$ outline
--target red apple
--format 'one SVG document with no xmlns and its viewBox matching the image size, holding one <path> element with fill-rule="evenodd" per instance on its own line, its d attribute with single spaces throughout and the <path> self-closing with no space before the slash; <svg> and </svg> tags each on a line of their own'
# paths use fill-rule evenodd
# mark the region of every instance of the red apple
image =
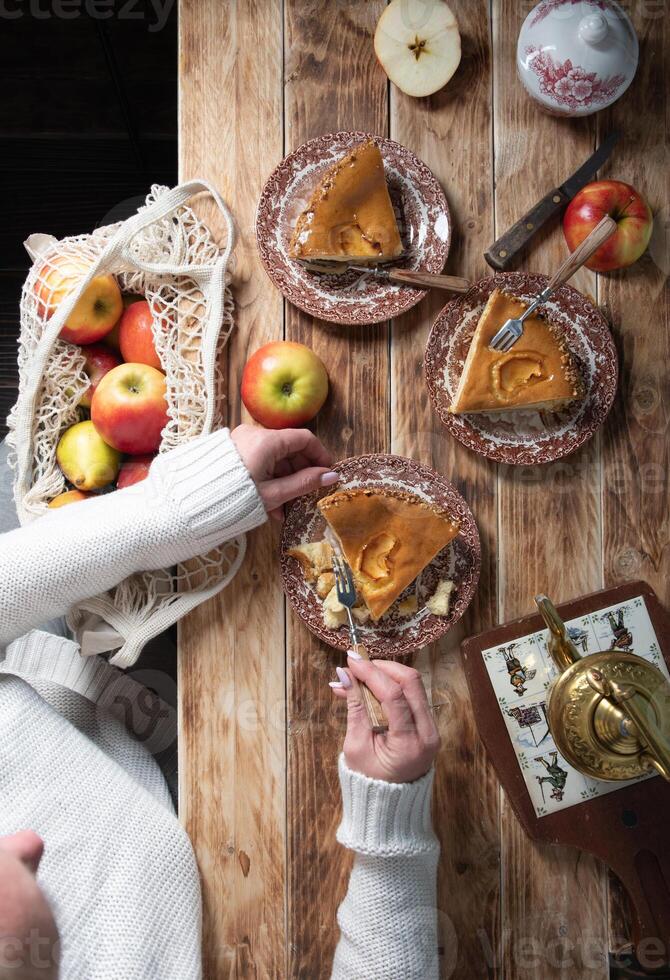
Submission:
<svg viewBox="0 0 670 980">
<path fill-rule="evenodd" d="M 119 330 L 121 318 L 119 318 L 109 333 L 104 337 L 104 343 L 118 353 L 121 353 L 120 349 Z M 123 293 L 122 296 L 123 310 L 134 303 L 142 301 L 144 297 L 139 295 Z"/>
<path fill-rule="evenodd" d="M 99 384 L 94 394 L 91 409 L 91 419 L 101 436 L 108 444 L 121 452 L 133 455 L 142 455 L 155 452 L 160 444 L 162 430 L 168 422 L 165 375 L 151 366 L 137 363 L 120 364 L 106 374 Z"/>
<path fill-rule="evenodd" d="M 121 467 L 116 485 L 119 490 L 142 481 L 148 476 L 150 467 L 156 455 L 144 455 L 134 457 L 126 461 Z"/>
<path fill-rule="evenodd" d="M 632 264 L 643 254 L 649 242 L 653 226 L 653 216 L 648 204 L 630 184 L 614 180 L 603 180 L 590 183 L 580 190 L 567 207 L 563 220 L 564 235 L 570 251 L 574 251 L 604 216 L 608 215 L 616 221 L 618 228 L 586 263 L 586 267 L 596 272 L 606 272 L 626 267 Z"/>
<path fill-rule="evenodd" d="M 89 344 L 100 340 L 110 332 L 121 315 L 123 305 L 120 290 L 116 281 L 112 275 L 101 275 L 94 277 L 78 299 L 60 335 L 64 340 L 79 344 Z M 85 262 L 77 258 L 65 256 L 48 261 L 43 267 L 37 287 L 38 314 L 48 320 L 70 293 L 78 287 L 87 274 L 88 268 Z"/>
<path fill-rule="evenodd" d="M 162 369 L 161 363 L 155 348 L 153 333 L 153 319 L 151 309 L 147 300 L 142 300 L 129 305 L 124 311 L 120 321 L 119 330 L 119 341 L 121 353 L 125 362 L 140 363 L 150 365 L 158 370 Z"/>
<path fill-rule="evenodd" d="M 99 383 L 108 372 L 121 363 L 120 358 L 107 346 L 103 344 L 94 344 L 82 348 L 85 359 L 85 372 L 90 379 L 91 384 L 79 402 L 82 407 L 90 409 L 93 395 Z"/>
<path fill-rule="evenodd" d="M 243 373 L 241 387 L 242 400 L 253 418 L 267 428 L 279 429 L 302 426 L 312 419 L 321 408 L 328 394 L 328 375 L 322 362 L 312 350 L 297 342 L 277 341 L 266 345 L 257 350 L 246 363 Z"/>
</svg>

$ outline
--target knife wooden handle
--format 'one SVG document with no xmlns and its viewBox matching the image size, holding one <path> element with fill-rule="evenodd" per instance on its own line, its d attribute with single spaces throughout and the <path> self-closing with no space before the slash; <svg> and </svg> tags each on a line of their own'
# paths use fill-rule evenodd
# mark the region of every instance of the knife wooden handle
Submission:
<svg viewBox="0 0 670 980">
<path fill-rule="evenodd" d="M 388 731 L 388 722 L 381 704 L 374 694 L 370 691 L 368 687 L 359 682 L 362 694 L 363 700 L 371 726 L 373 732 L 378 733 L 382 733 Z M 363 645 L 357 644 L 355 647 L 356 652 L 366 661 L 370 659 L 366 649 Z"/>
<path fill-rule="evenodd" d="M 570 199 L 564 192 L 557 188 L 550 192 L 536 204 L 489 248 L 484 254 L 486 262 L 496 270 L 505 270 L 513 263 L 517 255 L 530 241 L 539 229 L 568 203 Z"/>
<path fill-rule="evenodd" d="M 442 289 L 463 294 L 468 291 L 471 285 L 470 281 L 464 278 L 455 276 L 428 273 L 424 272 L 400 269 L 390 269 L 388 272 L 390 281 L 420 287 Z"/>
</svg>

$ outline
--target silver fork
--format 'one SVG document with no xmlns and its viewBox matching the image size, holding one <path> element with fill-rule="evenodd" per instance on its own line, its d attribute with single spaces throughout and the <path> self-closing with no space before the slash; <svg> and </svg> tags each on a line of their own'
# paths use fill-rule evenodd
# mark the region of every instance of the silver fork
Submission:
<svg viewBox="0 0 670 980">
<path fill-rule="evenodd" d="M 573 276 L 576 272 L 613 233 L 617 227 L 616 222 L 606 214 L 591 232 L 566 259 L 552 277 L 546 287 L 518 318 L 509 318 L 493 337 L 489 344 L 490 349 L 502 352 L 508 352 L 523 334 L 523 322 L 540 306 L 547 302 L 556 289 Z"/>
<path fill-rule="evenodd" d="M 337 595 L 338 600 L 345 609 L 347 613 L 352 648 L 365 660 L 369 660 L 366 648 L 360 643 L 354 619 L 351 611 L 356 602 L 357 596 L 352 573 L 348 564 L 340 554 L 334 551 L 333 560 L 333 570 L 335 575 Z M 372 692 L 366 686 L 361 684 L 363 699 L 371 726 L 373 732 L 380 733 L 388 730 L 388 723 L 381 704 Z"/>
</svg>

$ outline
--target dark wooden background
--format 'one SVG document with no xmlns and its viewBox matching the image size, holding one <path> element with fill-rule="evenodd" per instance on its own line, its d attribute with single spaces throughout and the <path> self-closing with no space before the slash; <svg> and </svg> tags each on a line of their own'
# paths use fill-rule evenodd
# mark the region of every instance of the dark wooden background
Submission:
<svg viewBox="0 0 670 980">
<path fill-rule="evenodd" d="M 7 0 L 0 14 L 0 194 L 3 203 L 0 224 L 0 439 L 5 433 L 5 419 L 16 397 L 16 346 L 20 291 L 29 263 L 22 243 L 31 232 L 44 232 L 60 237 L 87 232 L 95 226 L 125 217 L 136 209 L 152 183 L 176 184 L 177 174 L 177 4 L 168 0 L 166 24 L 159 30 L 155 6 L 144 0 L 114 2 L 112 18 L 96 19 L 86 13 L 86 5 L 66 7 L 68 18 L 59 17 L 49 0 L 32 7 Z"/>
</svg>

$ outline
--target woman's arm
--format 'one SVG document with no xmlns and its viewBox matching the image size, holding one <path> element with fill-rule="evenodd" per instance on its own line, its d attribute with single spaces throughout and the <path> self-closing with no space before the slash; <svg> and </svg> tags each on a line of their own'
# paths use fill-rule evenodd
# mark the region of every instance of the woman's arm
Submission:
<svg viewBox="0 0 670 980">
<path fill-rule="evenodd" d="M 242 425 L 231 434 L 227 429 L 194 440 L 156 458 L 146 480 L 126 489 L 58 509 L 24 527 L 0 536 L 0 647 L 46 619 L 63 614 L 75 603 L 111 588 L 136 571 L 167 567 L 204 553 L 266 521 L 266 511 L 276 511 L 286 501 L 323 483 L 330 458 L 313 434 L 299 429 L 271 432 Z"/>
<path fill-rule="evenodd" d="M 440 847 L 432 829 L 430 811 L 433 777 L 432 762 L 440 742 L 418 672 L 402 665 L 377 661 L 373 664 L 352 660 L 350 653 L 349 672 L 339 671 L 340 681 L 333 692 L 348 700 L 347 735 L 339 769 L 343 800 L 343 818 L 336 837 L 356 854 L 346 897 L 337 912 L 341 935 L 334 959 L 332 980 L 437 980 L 439 974 L 437 942 L 436 871 Z M 388 734 L 372 735 L 356 679 L 364 680 L 382 702 L 389 721 Z"/>
</svg>

